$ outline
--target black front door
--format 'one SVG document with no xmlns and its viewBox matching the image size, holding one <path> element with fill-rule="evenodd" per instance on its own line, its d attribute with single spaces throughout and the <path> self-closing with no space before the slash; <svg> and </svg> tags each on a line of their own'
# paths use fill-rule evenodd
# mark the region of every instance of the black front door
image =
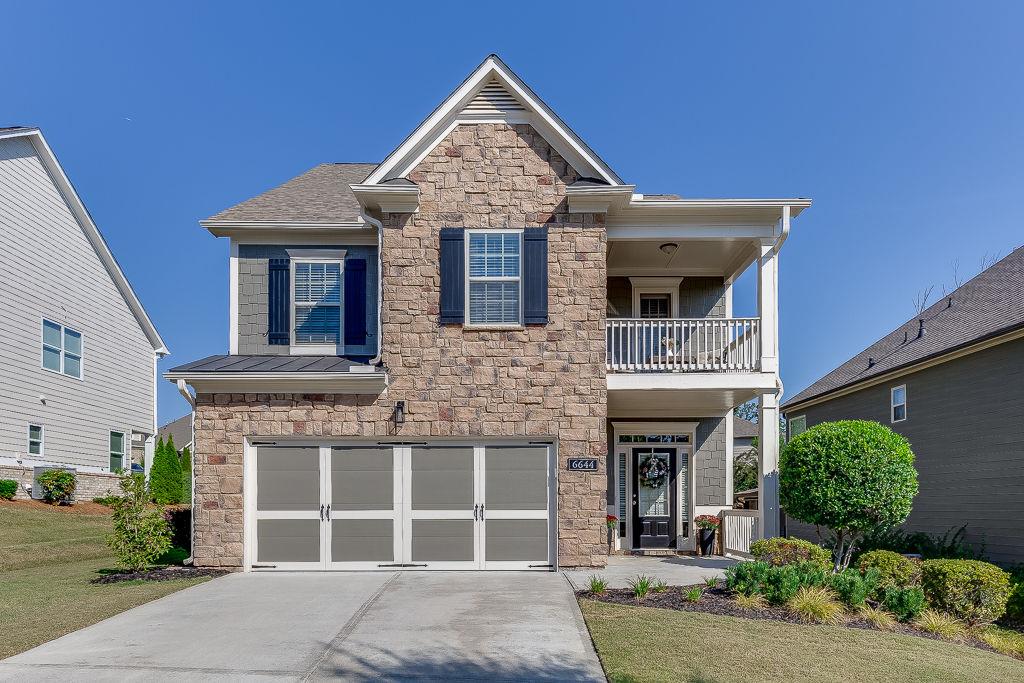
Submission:
<svg viewBox="0 0 1024 683">
<path fill-rule="evenodd" d="M 676 474 L 674 449 L 648 448 L 633 448 L 633 487 L 632 504 L 633 548 L 674 548 L 676 544 Z"/>
</svg>

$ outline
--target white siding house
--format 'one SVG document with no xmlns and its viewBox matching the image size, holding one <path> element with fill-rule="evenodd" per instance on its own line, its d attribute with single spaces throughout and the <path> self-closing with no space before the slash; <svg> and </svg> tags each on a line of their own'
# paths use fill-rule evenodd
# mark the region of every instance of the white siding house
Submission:
<svg viewBox="0 0 1024 683">
<path fill-rule="evenodd" d="M 81 473 L 102 473 L 130 466 L 132 444 L 145 443 L 150 453 L 156 429 L 156 360 L 168 351 L 39 130 L 28 128 L 0 129 L 0 437 L 0 478 L 12 478 L 16 470 L 44 464 L 73 466 Z"/>
</svg>

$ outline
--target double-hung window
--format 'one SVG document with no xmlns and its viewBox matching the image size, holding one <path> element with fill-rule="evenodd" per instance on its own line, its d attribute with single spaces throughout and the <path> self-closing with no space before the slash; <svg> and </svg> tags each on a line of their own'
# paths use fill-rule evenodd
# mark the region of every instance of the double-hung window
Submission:
<svg viewBox="0 0 1024 683">
<path fill-rule="evenodd" d="M 109 437 L 109 468 L 111 472 L 121 471 L 124 467 L 125 453 L 125 433 L 111 430 Z"/>
<path fill-rule="evenodd" d="M 80 379 L 82 378 L 82 334 L 72 329 L 51 321 L 43 319 L 42 324 L 42 365 L 46 369 Z"/>
<path fill-rule="evenodd" d="M 311 260 L 293 260 L 293 343 L 299 345 L 337 345 L 342 343 L 341 328 L 342 264 L 339 260 Z"/>
<path fill-rule="evenodd" d="M 791 439 L 806 431 L 806 415 L 801 415 L 799 416 L 793 417 L 788 420 L 789 434 L 789 438 Z"/>
<path fill-rule="evenodd" d="M 891 388 L 891 422 L 894 423 L 906 420 L 907 416 L 907 393 L 906 384 Z"/>
<path fill-rule="evenodd" d="M 43 455 L 43 426 L 31 424 L 28 427 L 28 453 L 31 455 Z"/>
<path fill-rule="evenodd" d="M 467 231 L 467 297 L 468 325 L 501 326 L 522 324 L 522 284 L 521 280 L 522 248 L 522 232 L 517 230 L 492 230 Z"/>
</svg>

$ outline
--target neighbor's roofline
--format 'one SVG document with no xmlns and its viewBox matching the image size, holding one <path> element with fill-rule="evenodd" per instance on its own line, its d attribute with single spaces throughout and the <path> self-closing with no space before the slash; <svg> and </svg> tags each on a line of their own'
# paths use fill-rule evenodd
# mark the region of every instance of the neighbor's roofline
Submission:
<svg viewBox="0 0 1024 683">
<path fill-rule="evenodd" d="M 19 137 L 28 138 L 34 149 L 86 235 L 155 351 L 158 355 L 168 355 L 169 351 L 106 242 L 56 156 L 46 141 L 40 129 L 32 127 L 0 132 L 0 139 Z"/>
<path fill-rule="evenodd" d="M 997 330 L 982 337 L 965 342 L 957 346 L 938 351 L 928 356 L 910 361 L 880 374 L 868 377 L 804 398 L 792 403 L 783 403 L 781 409 L 785 413 L 806 408 L 907 375 L 1020 338 L 1024 338 L 1024 321 Z"/>
<path fill-rule="evenodd" d="M 378 184 L 387 179 L 389 172 L 394 170 L 397 163 L 409 155 L 454 112 L 455 108 L 490 76 L 495 73 L 512 88 L 517 96 L 521 98 L 558 134 L 591 166 L 611 185 L 623 185 L 622 179 L 523 81 L 495 54 L 490 54 L 454 89 L 381 163 L 364 181 L 365 184 Z"/>
</svg>

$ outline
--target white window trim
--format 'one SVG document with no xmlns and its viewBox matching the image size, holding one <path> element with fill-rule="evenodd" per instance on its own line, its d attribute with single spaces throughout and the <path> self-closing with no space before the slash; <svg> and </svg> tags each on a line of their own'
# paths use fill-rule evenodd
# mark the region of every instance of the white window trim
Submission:
<svg viewBox="0 0 1024 683">
<path fill-rule="evenodd" d="M 524 246 L 523 229 L 509 229 L 465 229 L 464 241 L 464 328 L 471 329 L 520 329 L 524 327 L 524 315 L 523 258 Z M 470 278 L 470 237 L 474 234 L 496 234 L 519 234 L 519 273 L 518 277 L 504 276 L 482 276 Z M 475 323 L 471 322 L 470 299 L 470 288 L 471 280 L 479 282 L 519 282 L 519 302 L 518 321 L 511 323 Z"/>
<path fill-rule="evenodd" d="M 892 424 L 906 421 L 908 416 L 908 407 L 909 397 L 906 384 L 902 384 L 891 388 L 890 393 L 890 420 Z M 904 402 L 899 404 L 895 402 L 895 393 L 902 388 L 904 395 Z M 901 419 L 895 419 L 895 410 L 898 405 L 902 405 L 904 414 Z"/>
<path fill-rule="evenodd" d="M 41 318 L 40 329 L 40 367 L 45 371 L 71 378 L 80 381 L 84 381 L 85 351 L 85 335 L 80 330 L 61 324 L 52 318 Z M 61 346 L 59 350 L 60 364 L 59 370 L 54 370 L 46 367 L 44 359 L 44 350 L 46 346 L 51 346 L 45 343 L 45 326 L 47 322 L 60 327 Z M 69 330 L 73 333 L 78 334 L 81 342 L 81 354 L 76 354 L 79 358 L 79 364 L 80 374 L 77 376 L 68 374 L 64 372 L 66 351 L 64 347 L 64 340 L 65 330 Z"/>
<path fill-rule="evenodd" d="M 289 299 L 290 309 L 289 314 L 290 354 L 295 355 L 344 355 L 344 301 L 345 251 L 289 250 Z M 296 341 L 295 330 L 295 315 L 296 311 L 295 294 L 296 263 L 337 263 L 339 267 L 340 288 L 339 293 L 339 339 L 337 344 L 302 343 Z"/>
<path fill-rule="evenodd" d="M 130 458 L 128 456 L 130 449 L 128 442 L 128 432 L 120 429 L 110 429 L 108 435 L 108 471 L 115 472 L 110 466 L 110 460 L 114 452 L 110 446 L 110 438 L 115 434 L 120 434 L 122 447 L 121 456 L 121 470 L 130 472 L 131 466 Z M 126 464 L 126 458 L 128 461 Z"/>
<path fill-rule="evenodd" d="M 27 441 L 26 442 L 27 445 L 26 454 L 32 457 L 43 457 L 45 454 L 45 426 L 40 423 L 28 423 L 26 434 Z M 31 431 L 32 427 L 38 427 L 40 431 L 39 445 L 40 449 L 39 453 L 32 453 L 31 448 L 31 443 L 34 441 L 31 437 Z"/>
<path fill-rule="evenodd" d="M 799 421 L 803 426 L 801 433 L 807 429 L 806 422 L 806 415 L 799 415 L 787 420 L 787 427 L 788 435 L 790 440 L 796 436 L 793 432 L 793 425 Z"/>
<path fill-rule="evenodd" d="M 632 318 L 640 318 L 640 299 L 642 294 L 669 295 L 670 299 L 670 318 L 680 318 L 679 293 L 682 277 L 629 277 L 632 288 Z"/>
</svg>

